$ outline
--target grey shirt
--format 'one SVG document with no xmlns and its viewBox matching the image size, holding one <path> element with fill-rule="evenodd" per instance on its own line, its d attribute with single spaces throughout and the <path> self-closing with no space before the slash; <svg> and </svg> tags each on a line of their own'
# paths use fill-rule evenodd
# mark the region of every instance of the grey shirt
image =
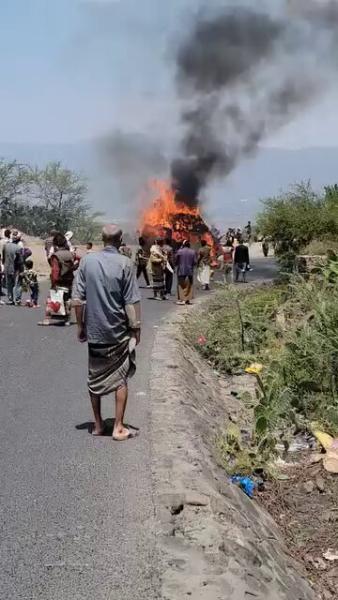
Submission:
<svg viewBox="0 0 338 600">
<path fill-rule="evenodd" d="M 5 273 L 9 275 L 13 275 L 19 271 L 21 272 L 23 268 L 23 259 L 21 250 L 17 243 L 9 242 L 4 245 L 3 250 L 3 255 L 4 269 Z"/>
<path fill-rule="evenodd" d="M 98 252 L 87 254 L 81 261 L 74 281 L 73 294 L 73 299 L 78 299 L 86 302 L 85 319 L 88 343 L 101 344 L 120 343 L 128 333 L 128 321 L 124 306 L 134 304 L 141 300 L 140 294 L 132 262 L 129 258 L 120 254 L 116 248 L 109 246 Z"/>
</svg>

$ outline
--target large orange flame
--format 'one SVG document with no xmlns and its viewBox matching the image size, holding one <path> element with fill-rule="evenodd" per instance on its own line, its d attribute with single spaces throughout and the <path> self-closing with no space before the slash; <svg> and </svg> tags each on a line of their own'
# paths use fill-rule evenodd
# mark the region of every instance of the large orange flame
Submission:
<svg viewBox="0 0 338 600">
<path fill-rule="evenodd" d="M 193 244 L 197 244 L 201 239 L 205 239 L 212 248 L 214 247 L 214 239 L 202 217 L 199 207 L 191 207 L 181 202 L 177 202 L 175 198 L 175 192 L 167 181 L 153 180 L 149 185 L 152 197 L 150 204 L 143 212 L 141 216 L 140 230 L 143 236 L 150 238 L 161 237 L 166 236 L 168 229 L 174 240 L 178 242 L 187 239 Z"/>
</svg>

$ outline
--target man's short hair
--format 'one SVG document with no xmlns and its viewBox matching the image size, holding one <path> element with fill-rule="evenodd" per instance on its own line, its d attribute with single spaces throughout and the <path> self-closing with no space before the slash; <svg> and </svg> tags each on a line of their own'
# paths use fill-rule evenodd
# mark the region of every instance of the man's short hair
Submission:
<svg viewBox="0 0 338 600">
<path fill-rule="evenodd" d="M 121 229 L 118 225 L 114 224 L 108 224 L 103 227 L 102 232 L 102 238 L 103 242 L 107 244 L 112 243 L 110 244 L 114 245 L 120 242 L 122 237 L 123 233 Z"/>
</svg>

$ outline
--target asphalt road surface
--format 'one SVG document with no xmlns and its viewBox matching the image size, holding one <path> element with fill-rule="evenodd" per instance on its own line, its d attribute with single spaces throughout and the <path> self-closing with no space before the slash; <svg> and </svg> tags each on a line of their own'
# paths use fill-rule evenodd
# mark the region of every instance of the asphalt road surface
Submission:
<svg viewBox="0 0 338 600">
<path fill-rule="evenodd" d="M 87 363 L 86 347 L 76 342 L 76 328 L 36 327 L 44 311 L 15 307 L 0 306 L 1 348 L 0 352 L 1 394 L 0 410 L 1 432 L 0 441 L 1 483 L 0 600 L 146 600 L 158 599 L 152 487 L 148 387 L 151 351 L 154 333 L 162 318 L 174 308 L 174 304 L 147 300 L 149 292 L 144 290 L 142 343 L 138 350 L 138 371 L 130 386 L 130 398 L 126 421 L 141 428 L 141 435 L 136 439 L 121 443 L 113 442 L 109 437 L 93 438 L 88 432 L 91 413 L 86 387 Z M 250 278 L 254 279 L 267 277 L 274 272 L 273 261 L 258 259 L 256 263 L 257 268 Z M 111 418 L 113 413 L 113 399 L 106 398 L 103 405 L 105 418 Z"/>
</svg>

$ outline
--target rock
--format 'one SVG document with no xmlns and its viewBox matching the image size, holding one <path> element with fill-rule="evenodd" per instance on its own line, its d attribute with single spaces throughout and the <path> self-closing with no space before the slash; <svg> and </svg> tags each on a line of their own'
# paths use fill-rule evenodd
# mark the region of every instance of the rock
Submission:
<svg viewBox="0 0 338 600">
<path fill-rule="evenodd" d="M 310 458 L 309 464 L 315 464 L 321 462 L 322 458 L 323 460 L 323 455 L 319 453 L 314 453 Z"/>
<path fill-rule="evenodd" d="M 193 506 L 205 506 L 209 505 L 209 497 L 192 491 L 193 492 L 187 492 L 185 499 L 185 504 Z"/>
<path fill-rule="evenodd" d="M 317 474 L 316 481 L 315 479 L 317 488 L 322 494 L 325 490 L 325 482 L 322 476 L 318 475 Z"/>
<path fill-rule="evenodd" d="M 303 487 L 305 492 L 309 494 L 313 492 L 315 488 L 315 485 L 313 481 L 308 481 L 304 483 Z"/>
<path fill-rule="evenodd" d="M 336 522 L 338 519 L 338 512 L 333 509 L 329 510 L 324 511 L 322 519 L 327 522 Z"/>
<path fill-rule="evenodd" d="M 176 515 L 180 514 L 183 511 L 184 507 L 183 503 L 181 504 L 176 504 L 176 503 L 171 506 L 170 511 L 173 516 Z"/>
<path fill-rule="evenodd" d="M 230 413 L 229 418 L 231 421 L 231 422 L 236 423 L 238 423 L 238 416 L 235 414 L 231 414 Z"/>
<path fill-rule="evenodd" d="M 329 578 L 336 579 L 338 578 L 338 567 L 336 567 L 332 569 L 327 573 L 329 574 L 327 574 Z"/>
</svg>

